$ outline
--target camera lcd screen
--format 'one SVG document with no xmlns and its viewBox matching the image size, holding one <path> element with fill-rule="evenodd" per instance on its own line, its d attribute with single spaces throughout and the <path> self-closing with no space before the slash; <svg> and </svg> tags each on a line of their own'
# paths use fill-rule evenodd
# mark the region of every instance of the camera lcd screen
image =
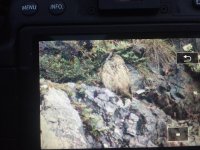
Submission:
<svg viewBox="0 0 200 150">
<path fill-rule="evenodd" d="M 39 58 L 40 80 L 40 116 L 41 138 L 41 149 L 73 149 L 96 148 L 119 148 L 152 147 L 170 147 L 193 146 L 200 146 L 200 63 L 200 39 L 196 38 L 172 38 L 170 39 L 122 39 L 118 40 L 114 39 L 104 40 L 69 40 L 39 41 Z"/>
</svg>

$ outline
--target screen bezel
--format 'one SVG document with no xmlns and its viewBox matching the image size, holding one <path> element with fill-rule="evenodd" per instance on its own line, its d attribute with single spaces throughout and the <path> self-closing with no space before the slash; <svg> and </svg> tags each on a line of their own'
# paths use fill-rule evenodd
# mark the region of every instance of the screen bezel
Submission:
<svg viewBox="0 0 200 150">
<path fill-rule="evenodd" d="M 147 25 L 143 24 L 138 24 L 134 25 L 81 25 L 60 26 L 30 27 L 26 27 L 21 29 L 19 33 L 18 44 L 19 42 L 17 55 L 18 61 L 18 82 L 19 112 L 20 116 L 19 121 L 19 141 L 21 149 L 31 149 L 36 150 L 40 149 L 40 104 L 39 77 L 39 41 L 64 40 L 68 39 L 73 40 L 79 39 L 84 39 L 88 36 L 88 39 L 123 39 L 132 38 L 136 39 L 163 38 L 190 38 L 194 37 L 196 38 L 200 37 L 200 28 L 198 24 L 151 24 Z M 196 146 L 197 147 L 170 147 L 170 149 L 199 149 L 200 147 Z M 148 148 L 151 149 L 169 149 L 169 147 L 164 148 L 158 147 L 160 148 Z"/>
</svg>

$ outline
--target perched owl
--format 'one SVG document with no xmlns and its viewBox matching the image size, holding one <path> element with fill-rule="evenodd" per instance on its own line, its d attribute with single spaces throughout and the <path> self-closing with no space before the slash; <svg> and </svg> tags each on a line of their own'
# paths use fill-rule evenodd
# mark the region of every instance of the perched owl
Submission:
<svg viewBox="0 0 200 150">
<path fill-rule="evenodd" d="M 131 78 L 129 70 L 126 65 L 122 57 L 116 54 L 112 54 L 105 62 L 105 63 L 102 68 L 100 73 L 102 81 L 105 87 L 114 92 L 121 95 L 126 96 L 130 98 L 132 97 L 132 95 L 130 91 L 130 88 Z"/>
</svg>

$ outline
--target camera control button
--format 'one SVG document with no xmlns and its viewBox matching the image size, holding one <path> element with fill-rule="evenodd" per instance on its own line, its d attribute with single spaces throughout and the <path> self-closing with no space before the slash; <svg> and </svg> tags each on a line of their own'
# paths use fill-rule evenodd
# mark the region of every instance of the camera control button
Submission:
<svg viewBox="0 0 200 150">
<path fill-rule="evenodd" d="M 193 0 L 195 7 L 196 7 L 200 8 L 200 0 Z"/>
<path fill-rule="evenodd" d="M 59 0 L 55 0 L 51 2 L 49 6 L 49 10 L 52 15 L 61 15 L 63 12 L 64 14 L 65 6 L 64 2 L 63 2 Z"/>
<path fill-rule="evenodd" d="M 21 5 L 21 10 L 23 14 L 27 16 L 31 16 L 36 14 L 38 10 L 38 6 L 37 3 L 36 3 L 32 1 L 28 2 L 27 2 Z"/>
<path fill-rule="evenodd" d="M 198 57 L 198 53 L 192 52 L 191 53 L 187 52 L 186 53 L 184 52 L 178 52 L 177 55 L 177 62 L 178 64 L 193 63 L 199 63 Z"/>
</svg>

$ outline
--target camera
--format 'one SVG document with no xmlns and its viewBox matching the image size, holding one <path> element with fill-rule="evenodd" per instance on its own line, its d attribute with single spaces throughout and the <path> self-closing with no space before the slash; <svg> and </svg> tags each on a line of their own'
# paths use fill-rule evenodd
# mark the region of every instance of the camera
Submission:
<svg viewBox="0 0 200 150">
<path fill-rule="evenodd" d="M 0 12 L 0 29 L 1 33 L 0 42 L 0 53 L 1 113 L 2 123 L 0 127 L 2 132 L 0 139 L 4 149 L 23 149 L 27 150 L 50 149 L 96 149 L 109 148 L 140 149 L 199 149 L 200 145 L 200 42 L 200 0 L 83 0 L 11 0 L 4 11 Z"/>
</svg>

